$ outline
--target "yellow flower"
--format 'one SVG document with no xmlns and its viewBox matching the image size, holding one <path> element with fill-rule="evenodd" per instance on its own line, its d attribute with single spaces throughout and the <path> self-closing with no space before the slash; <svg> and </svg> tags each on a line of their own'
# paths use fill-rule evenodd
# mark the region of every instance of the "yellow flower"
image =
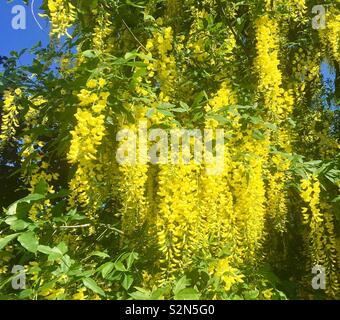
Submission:
<svg viewBox="0 0 340 320">
<path fill-rule="evenodd" d="M 88 81 L 87 80 L 86 87 L 87 87 L 91 89 L 95 88 L 97 85 L 97 81 L 93 79 L 92 79 Z"/>
<path fill-rule="evenodd" d="M 86 296 L 84 293 L 86 290 L 86 288 L 82 287 L 84 288 L 80 288 L 76 291 L 78 292 L 76 293 L 72 296 L 74 300 L 85 300 Z"/>
<path fill-rule="evenodd" d="M 98 82 L 100 88 L 103 88 L 106 84 L 106 80 L 102 78 L 100 78 Z"/>
<path fill-rule="evenodd" d="M 271 287 L 270 289 L 266 289 L 266 290 L 262 292 L 263 296 L 266 300 L 270 300 L 272 298 L 273 292 L 272 293 L 273 289 Z"/>
<path fill-rule="evenodd" d="M 20 106 L 15 104 L 15 96 L 8 91 L 4 91 L 4 99 L 2 116 L 1 123 L 0 137 L 0 141 L 5 142 L 9 140 L 10 138 L 14 137 L 16 133 L 16 128 L 20 126 L 19 125 L 18 121 L 19 111 L 23 108 Z M 15 90 L 20 90 L 21 93 L 21 89 L 17 89 Z"/>
<path fill-rule="evenodd" d="M 56 35 L 59 38 L 66 34 L 69 38 L 70 36 L 67 29 L 72 26 L 72 24 L 75 20 L 76 11 L 74 6 L 69 1 L 63 0 L 48 0 L 47 5 L 50 12 L 51 22 L 51 29 L 50 33 L 52 37 Z"/>
<path fill-rule="evenodd" d="M 21 96 L 22 92 L 23 91 L 19 88 L 17 88 L 16 90 L 15 88 L 15 93 L 17 96 Z"/>
</svg>

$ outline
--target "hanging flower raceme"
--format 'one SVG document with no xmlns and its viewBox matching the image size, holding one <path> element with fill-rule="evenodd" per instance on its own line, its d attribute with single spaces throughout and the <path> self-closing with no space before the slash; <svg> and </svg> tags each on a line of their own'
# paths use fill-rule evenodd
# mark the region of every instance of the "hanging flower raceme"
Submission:
<svg viewBox="0 0 340 320">
<path fill-rule="evenodd" d="M 144 112 L 138 112 L 139 106 L 135 108 L 131 104 L 128 108 L 136 116 L 136 123 L 144 127 L 141 131 L 136 125 L 131 125 L 121 126 L 127 131 L 128 137 L 127 136 L 128 141 L 122 140 L 120 146 L 126 145 L 126 151 L 130 153 L 128 159 L 127 163 L 119 163 L 118 170 L 119 178 L 119 192 L 122 205 L 120 212 L 122 219 L 122 228 L 124 233 L 128 236 L 143 226 L 146 221 L 148 212 L 150 212 L 149 207 L 150 204 L 147 200 L 146 183 L 148 179 L 148 174 L 149 166 L 147 163 L 147 159 L 146 148 L 141 149 L 137 144 L 137 137 L 143 144 L 148 142 L 146 141 L 147 137 L 145 134 L 148 127 Z"/>
<path fill-rule="evenodd" d="M 229 176 L 232 164 L 231 155 L 233 151 L 230 141 L 222 145 L 216 143 L 216 154 L 222 154 L 223 158 L 213 163 L 205 164 L 201 172 L 200 183 L 201 187 L 199 191 L 202 228 L 202 233 L 205 237 L 203 241 L 202 246 L 206 248 L 211 244 L 209 249 L 215 253 L 221 251 L 225 245 L 230 246 L 237 243 L 237 228 L 235 224 L 235 217 L 233 205 L 233 196 L 230 189 Z M 217 129 L 221 126 L 217 120 L 212 117 L 208 117 L 210 112 L 217 112 L 224 106 L 236 104 L 236 98 L 230 87 L 230 83 L 227 81 L 222 83 L 221 87 L 205 108 L 207 115 L 205 122 L 206 129 Z M 227 115 L 232 122 L 237 124 L 239 117 L 236 112 L 231 112 Z M 204 138 L 213 140 L 217 138 L 213 136 L 207 136 Z M 233 131 L 224 133 L 224 136 Z M 205 232 L 207 228 L 210 232 Z"/>
<path fill-rule="evenodd" d="M 149 195 L 155 195 L 154 186 L 154 176 L 148 178 L 148 174 L 152 171 L 147 163 L 145 152 L 136 146 L 130 146 L 136 150 L 137 159 L 135 164 L 123 164 L 119 166 L 120 178 L 120 184 L 119 189 L 123 205 L 121 210 L 123 231 L 128 235 L 137 230 L 148 220 L 151 224 L 148 228 L 149 231 L 155 232 L 155 222 L 154 210 L 156 206 L 154 197 Z M 173 84 L 175 80 L 175 62 L 174 57 L 170 54 L 173 47 L 173 39 L 171 27 L 163 28 L 153 34 L 152 38 L 147 41 L 146 48 L 149 52 L 145 55 L 144 61 L 148 70 L 147 74 L 136 77 L 135 82 L 135 91 L 139 96 L 148 98 L 151 105 L 156 107 L 158 103 L 157 98 L 150 90 L 150 84 L 159 81 L 160 85 L 160 92 L 158 99 L 165 102 L 169 102 L 169 96 L 174 89 Z M 153 124 L 159 123 L 166 117 L 157 111 L 151 116 L 147 116 L 148 107 L 142 105 L 127 104 L 126 107 L 134 116 L 137 124 L 143 123 L 146 131 Z M 136 125 L 126 125 L 122 122 L 122 128 L 128 129 L 132 133 L 139 139 L 147 140 L 147 137 L 141 135 Z M 140 74 L 140 69 L 136 67 L 135 74 Z M 138 156 L 143 153 L 142 157 Z M 148 146 L 151 144 L 146 142 Z"/>
<path fill-rule="evenodd" d="M 256 263 L 260 261 L 260 250 L 262 246 L 265 234 L 264 230 L 266 209 L 265 187 L 263 179 L 263 160 L 254 154 L 249 161 L 241 161 L 236 164 L 232 170 L 231 183 L 234 199 L 235 197 L 234 206 L 235 224 L 239 230 L 240 236 L 239 242 L 241 250 L 237 251 L 237 258 L 252 264 Z"/>
<path fill-rule="evenodd" d="M 45 193 L 52 196 L 55 192 L 54 186 L 51 184 L 59 178 L 59 173 L 54 173 L 48 172 L 49 166 L 48 162 L 42 161 L 42 162 L 36 165 L 36 166 L 29 175 L 29 176 L 24 178 L 29 179 L 29 188 L 28 188 L 31 193 L 35 192 L 37 187 L 42 186 L 45 188 Z M 29 218 L 33 221 L 40 219 L 49 220 L 51 217 L 52 204 L 49 199 L 45 199 L 42 203 L 34 203 L 29 212 Z"/>
<path fill-rule="evenodd" d="M 328 10 L 325 20 L 326 24 L 326 29 L 320 29 L 320 36 L 322 40 L 325 45 L 325 48 L 331 49 L 325 53 L 330 54 L 331 58 L 339 64 L 340 64 L 340 10 L 333 6 Z"/>
<path fill-rule="evenodd" d="M 19 112 L 22 108 L 18 103 L 18 98 L 20 98 L 22 93 L 20 88 L 17 88 L 13 94 L 9 91 L 5 91 L 4 96 L 1 124 L 0 141 L 1 145 L 6 142 L 10 139 L 14 137 L 16 133 L 16 129 L 19 125 L 18 118 Z"/>
<path fill-rule="evenodd" d="M 165 95 L 170 95 L 174 93 L 174 89 L 173 85 L 176 79 L 176 68 L 175 59 L 172 54 L 174 37 L 173 39 L 173 31 L 171 27 L 167 27 L 165 28 L 161 28 L 160 31 L 154 33 L 153 38 L 148 40 L 146 48 L 152 52 L 153 52 L 153 57 L 157 59 L 148 65 L 148 69 L 152 76 L 157 73 L 157 78 L 159 79 L 161 92 Z"/>
<path fill-rule="evenodd" d="M 98 163 L 98 151 L 105 133 L 105 112 L 107 105 L 107 101 L 109 93 L 104 90 L 106 82 L 103 78 L 97 80 L 92 79 L 87 82 L 86 89 L 82 89 L 78 95 L 79 102 L 79 106 L 75 115 L 77 122 L 75 128 L 71 132 L 72 138 L 69 152 L 67 156 L 69 163 L 77 165 L 77 170 L 74 177 L 70 183 L 70 188 L 73 193 L 70 204 L 73 205 L 77 202 L 87 206 L 90 203 L 89 194 L 91 190 L 91 181 L 94 177 L 98 179 L 104 176 L 100 173 L 100 166 Z"/>
<path fill-rule="evenodd" d="M 306 0 L 274 0 L 276 1 L 270 0 L 265 0 L 266 8 L 267 11 L 276 11 L 280 9 L 280 10 L 284 11 L 289 14 L 282 15 L 284 19 L 290 19 L 296 22 L 307 22 L 303 19 L 306 19 L 305 15 L 307 10 Z"/>
<path fill-rule="evenodd" d="M 305 109 L 306 107 L 305 103 L 306 95 L 306 86 L 310 85 L 312 88 L 319 89 L 321 80 L 320 74 L 321 54 L 321 50 L 317 50 L 311 45 L 305 49 L 300 48 L 295 52 L 294 57 L 292 63 L 292 76 L 294 80 L 292 81 L 291 86 L 294 95 L 295 107 L 301 109 Z"/>
<path fill-rule="evenodd" d="M 279 49 L 279 30 L 277 22 L 269 17 L 268 15 L 264 15 L 256 21 L 256 37 L 257 41 L 256 46 L 257 52 L 257 56 L 255 60 L 255 67 L 259 76 L 258 92 L 263 96 L 265 112 L 265 118 L 277 125 L 277 130 L 271 133 L 271 139 L 273 144 L 287 152 L 291 152 L 291 144 L 288 124 L 286 119 L 291 115 L 294 102 L 291 90 L 287 91 L 283 90 L 283 83 L 281 71 L 279 68 L 280 63 L 278 55 Z M 286 159 L 279 155 L 272 156 L 273 171 L 268 173 L 268 185 L 267 200 L 269 204 L 267 210 L 268 214 L 274 221 L 275 228 L 283 232 L 286 221 L 287 208 L 284 190 L 286 181 L 288 180 Z M 278 163 L 285 164 L 281 169 L 278 165 Z"/>
<path fill-rule="evenodd" d="M 51 20 L 51 30 L 50 32 L 52 37 L 56 35 L 58 39 L 64 35 L 66 35 L 71 38 L 71 36 L 68 32 L 68 28 L 70 28 L 75 21 L 76 9 L 70 1 L 60 0 L 49 0 L 47 2 Z"/>
<path fill-rule="evenodd" d="M 110 35 L 113 33 L 112 26 L 111 16 L 109 12 L 101 12 L 101 13 L 97 15 L 97 23 L 93 31 L 93 40 L 92 38 L 93 44 L 92 43 L 93 49 L 98 50 L 102 52 L 108 51 L 109 52 L 113 47 L 113 38 L 110 38 Z"/>
<path fill-rule="evenodd" d="M 157 221 L 157 232 L 159 249 L 162 255 L 160 262 L 164 276 L 163 282 L 173 278 L 176 273 L 181 273 L 183 269 L 192 263 L 192 255 L 199 247 L 200 240 L 202 236 L 201 231 L 199 227 L 198 194 L 197 176 L 199 172 L 199 166 L 194 164 L 178 165 L 162 165 L 158 177 L 159 188 L 158 192 L 159 202 L 159 209 Z"/>
<path fill-rule="evenodd" d="M 303 222 L 306 226 L 307 231 L 306 244 L 309 254 L 309 259 L 308 270 L 315 266 L 321 266 L 325 268 L 327 281 L 326 291 L 329 295 L 334 297 L 339 293 L 340 289 L 338 274 L 339 274 L 339 263 L 337 259 L 336 244 L 335 240 L 333 216 L 330 206 L 321 202 L 320 195 L 320 182 L 316 176 L 312 176 L 301 180 L 301 197 L 306 205 L 302 208 Z"/>
</svg>

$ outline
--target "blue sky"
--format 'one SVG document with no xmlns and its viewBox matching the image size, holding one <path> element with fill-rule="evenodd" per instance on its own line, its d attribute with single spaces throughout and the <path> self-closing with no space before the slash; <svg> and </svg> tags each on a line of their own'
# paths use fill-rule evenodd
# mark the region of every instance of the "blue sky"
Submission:
<svg viewBox="0 0 340 320">
<path fill-rule="evenodd" d="M 47 20 L 38 16 L 39 10 L 42 0 L 29 1 L 34 4 L 33 8 L 36 18 L 43 29 L 42 31 L 34 19 L 31 10 L 31 4 L 28 6 L 24 5 L 22 0 L 15 0 L 11 3 L 9 3 L 5 0 L 0 0 L 0 56 L 9 56 L 11 50 L 19 51 L 25 48 L 30 48 L 40 41 L 41 41 L 44 47 L 48 43 L 49 35 L 49 24 Z M 25 10 L 26 22 L 26 30 L 16 30 L 12 28 L 12 19 L 16 16 L 11 12 L 14 5 L 23 5 Z M 29 64 L 33 57 L 27 53 L 20 59 L 20 64 Z"/>
</svg>

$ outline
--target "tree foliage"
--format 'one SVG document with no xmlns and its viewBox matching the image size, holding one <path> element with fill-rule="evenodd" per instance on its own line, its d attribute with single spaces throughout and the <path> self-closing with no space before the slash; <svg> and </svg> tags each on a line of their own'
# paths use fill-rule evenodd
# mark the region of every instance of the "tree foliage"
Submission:
<svg viewBox="0 0 340 320">
<path fill-rule="evenodd" d="M 325 1 L 327 27 L 314 30 L 312 8 L 318 1 L 290 0 L 231 0 L 138 0 L 44 0 L 42 7 L 51 23 L 50 42 L 46 48 L 39 43 L 28 51 L 35 56 L 31 65 L 19 66 L 17 62 L 25 50 L 1 61 L 3 68 L 0 83 L 1 106 L 0 161 L 1 165 L 0 266 L 0 297 L 8 299 L 236 299 L 339 298 L 340 222 L 339 114 L 340 12 L 337 1 Z M 153 164 L 149 163 L 123 164 L 117 162 L 116 153 L 122 143 L 115 138 L 123 127 L 139 135 L 139 123 L 146 123 L 147 128 L 178 129 L 225 129 L 224 168 L 216 175 L 207 175 L 208 163 Z M 26 289 L 17 291 L 11 287 L 13 265 L 24 265 L 27 279 Z M 317 264 L 326 269 L 326 290 L 314 290 L 311 285 L 312 269 Z M 335 73 L 335 83 L 326 83 L 321 70 L 323 64 Z"/>
</svg>

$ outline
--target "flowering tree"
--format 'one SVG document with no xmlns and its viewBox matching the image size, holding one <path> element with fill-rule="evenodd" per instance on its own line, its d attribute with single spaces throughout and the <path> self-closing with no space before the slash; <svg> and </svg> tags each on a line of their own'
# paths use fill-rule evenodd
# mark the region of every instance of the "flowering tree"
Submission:
<svg viewBox="0 0 340 320">
<path fill-rule="evenodd" d="M 1 82 L 1 163 L 16 177 L 9 186 L 11 195 L 1 198 L 3 211 L 0 217 L 0 290 L 2 297 L 38 299 L 165 299 L 232 299 L 339 298 L 340 239 L 339 234 L 339 116 L 338 105 L 340 49 L 340 11 L 334 1 L 325 1 L 324 12 L 315 12 L 316 1 L 292 0 L 255 0 L 241 1 L 211 0 L 142 0 L 138 1 L 104 0 L 45 0 L 42 7 L 51 23 L 50 44 L 46 49 L 38 45 L 31 49 L 35 57 L 31 66 L 16 67 L 17 54 L 7 60 Z M 223 144 L 217 144 L 214 134 L 204 136 L 214 147 L 211 155 L 224 154 L 217 162 L 199 161 L 192 155 L 185 161 L 173 162 L 167 154 L 157 163 L 148 162 L 148 151 L 154 144 L 143 135 L 155 127 L 165 132 L 188 129 L 211 133 L 223 129 Z M 23 265 L 26 287 L 18 291 L 13 286 L 13 265 Z M 325 290 L 315 290 L 311 285 L 314 267 L 324 270 Z M 321 63 L 336 71 L 335 87 L 323 80 Z M 135 155 L 132 162 L 118 161 L 117 151 L 124 147 Z M 163 140 L 167 151 L 170 146 L 167 135 Z M 194 139 L 189 139 L 189 148 L 195 149 Z M 123 130 L 129 134 L 124 138 L 120 137 Z M 220 169 L 210 174 L 216 165 Z"/>
</svg>

